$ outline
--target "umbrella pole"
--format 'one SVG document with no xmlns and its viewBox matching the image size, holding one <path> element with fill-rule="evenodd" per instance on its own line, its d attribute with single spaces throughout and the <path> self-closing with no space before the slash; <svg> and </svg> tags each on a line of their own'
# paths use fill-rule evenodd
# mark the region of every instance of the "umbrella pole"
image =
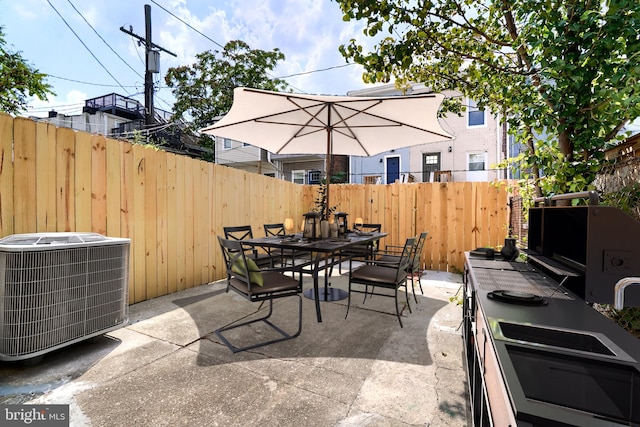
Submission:
<svg viewBox="0 0 640 427">
<path fill-rule="evenodd" d="M 326 170 L 327 174 L 326 179 L 326 208 L 324 214 L 325 215 L 324 219 L 328 221 L 329 219 L 329 209 L 330 203 L 329 198 L 329 194 L 331 171 L 332 167 L 331 166 L 331 134 L 330 127 L 327 127 L 327 147 L 326 166 Z"/>
<path fill-rule="evenodd" d="M 329 104 L 327 110 L 327 122 L 326 126 L 327 138 L 327 143 L 326 170 L 327 175 L 326 178 L 326 199 L 325 220 L 329 221 L 329 212 L 330 200 L 329 196 L 330 184 L 330 180 L 332 169 L 331 163 L 332 143 L 332 133 L 331 114 L 332 106 L 333 105 Z"/>
</svg>

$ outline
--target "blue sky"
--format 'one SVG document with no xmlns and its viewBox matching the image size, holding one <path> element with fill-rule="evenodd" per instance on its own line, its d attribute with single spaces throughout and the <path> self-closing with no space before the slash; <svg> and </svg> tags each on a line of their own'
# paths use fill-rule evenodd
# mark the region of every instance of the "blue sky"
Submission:
<svg viewBox="0 0 640 427">
<path fill-rule="evenodd" d="M 164 74 L 169 67 L 194 63 L 195 54 L 208 50 L 221 50 L 220 46 L 231 40 L 242 39 L 252 48 L 267 50 L 279 48 L 287 57 L 272 74 L 277 77 L 295 75 L 286 79 L 296 92 L 344 95 L 347 91 L 365 88 L 361 78 L 362 68 L 357 65 L 347 65 L 337 48 L 354 37 L 369 46 L 373 41 L 364 39 L 362 23 L 344 22 L 338 4 L 330 0 L 113 0 L 0 0 L 0 25 L 4 27 L 5 37 L 10 50 L 19 51 L 32 66 L 49 75 L 48 81 L 53 87 L 56 95 L 45 102 L 34 99 L 25 115 L 46 115 L 51 108 L 66 114 L 78 113 L 86 99 L 114 92 L 143 101 L 144 79 L 144 47 L 119 29 L 132 27 L 134 33 L 144 36 L 144 4 L 151 5 L 153 42 L 176 54 L 175 58 L 161 51 L 160 72 L 155 78 L 159 86 L 155 103 L 156 107 L 170 111 L 173 100 L 170 89 L 164 87 Z M 189 29 L 180 19 L 198 30 Z"/>
</svg>

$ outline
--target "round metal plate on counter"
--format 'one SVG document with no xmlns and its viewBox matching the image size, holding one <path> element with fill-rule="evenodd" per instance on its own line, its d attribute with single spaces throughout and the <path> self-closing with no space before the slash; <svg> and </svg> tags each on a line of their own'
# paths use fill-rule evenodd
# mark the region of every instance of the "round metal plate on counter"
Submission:
<svg viewBox="0 0 640 427">
<path fill-rule="evenodd" d="M 502 302 L 515 304 L 537 306 L 547 305 L 547 301 L 542 297 L 531 293 L 508 290 L 497 290 L 488 293 L 487 296 L 490 299 Z"/>
</svg>

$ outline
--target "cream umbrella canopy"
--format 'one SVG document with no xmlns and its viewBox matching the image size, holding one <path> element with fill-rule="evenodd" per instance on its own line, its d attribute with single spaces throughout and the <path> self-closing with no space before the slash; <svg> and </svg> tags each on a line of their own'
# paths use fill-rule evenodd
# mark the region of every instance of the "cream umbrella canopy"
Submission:
<svg viewBox="0 0 640 427">
<path fill-rule="evenodd" d="M 436 115 L 444 97 L 441 93 L 406 96 L 366 97 L 307 95 L 267 91 L 242 87 L 234 89 L 234 100 L 230 111 L 217 123 L 199 130 L 203 133 L 223 137 L 250 144 L 276 154 L 327 154 L 327 178 L 331 176 L 330 163 L 331 155 L 371 156 L 389 150 L 408 146 L 452 139 L 440 126 Z M 329 195 L 327 184 L 327 204 Z"/>
</svg>

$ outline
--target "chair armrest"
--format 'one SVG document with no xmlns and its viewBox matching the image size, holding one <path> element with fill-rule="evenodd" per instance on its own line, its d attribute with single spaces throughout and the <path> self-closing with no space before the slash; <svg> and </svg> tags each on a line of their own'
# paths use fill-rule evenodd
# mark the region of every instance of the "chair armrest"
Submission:
<svg viewBox="0 0 640 427">
<path fill-rule="evenodd" d="M 276 272 L 280 273 L 289 272 L 300 272 L 304 271 L 302 269 L 303 265 L 298 265 L 300 266 L 290 266 L 272 267 L 260 268 L 260 272 Z"/>
<path fill-rule="evenodd" d="M 399 248 L 401 250 L 405 247 L 401 245 L 385 245 L 385 250 L 387 250 L 389 248 Z"/>
<path fill-rule="evenodd" d="M 390 250 L 386 248 L 384 249 L 386 250 L 379 250 L 378 249 L 377 254 L 382 255 L 401 255 L 403 251 L 403 247 L 400 247 L 396 246 L 397 250 Z"/>
<path fill-rule="evenodd" d="M 358 262 L 370 265 L 386 266 L 391 267 L 395 267 L 399 264 L 396 262 L 383 261 L 375 260 L 358 260 Z"/>
</svg>

